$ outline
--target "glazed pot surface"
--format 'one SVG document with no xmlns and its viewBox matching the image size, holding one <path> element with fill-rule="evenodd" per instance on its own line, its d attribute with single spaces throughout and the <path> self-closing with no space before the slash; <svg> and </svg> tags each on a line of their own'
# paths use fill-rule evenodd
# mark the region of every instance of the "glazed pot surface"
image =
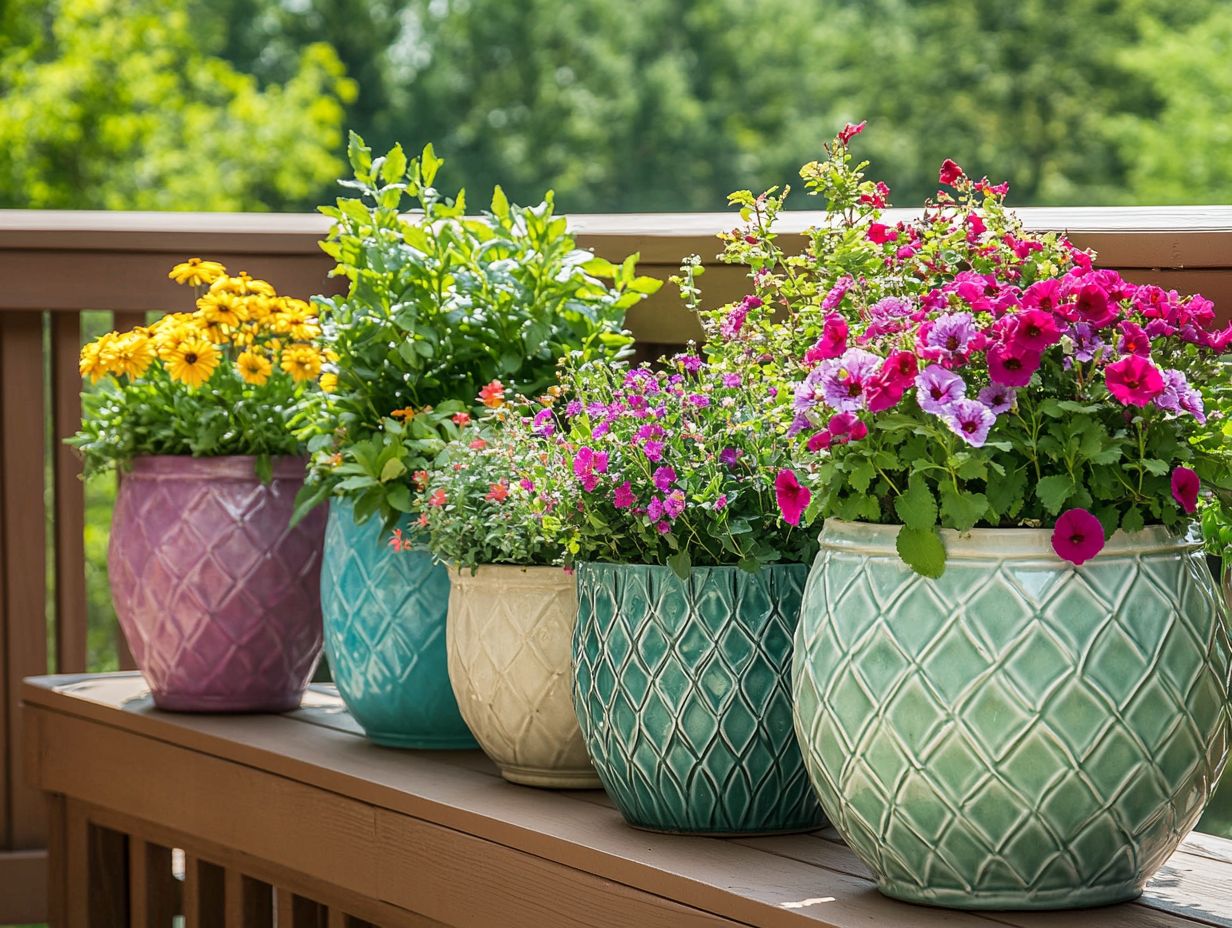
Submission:
<svg viewBox="0 0 1232 928">
<path fill-rule="evenodd" d="M 302 459 L 275 458 L 271 483 L 262 484 L 255 474 L 253 457 L 194 458 L 175 456 L 138 457 L 120 482 L 109 544 L 109 577 L 117 615 L 136 663 L 147 680 L 156 705 L 168 710 L 206 712 L 279 712 L 297 707 L 322 651 L 318 580 L 325 511 L 312 512 L 293 529 L 288 523 L 305 470 Z"/>
<path fill-rule="evenodd" d="M 572 703 L 571 640 L 578 610 L 574 576 L 558 567 L 523 567 L 484 564 L 474 574 L 469 570 L 450 569 L 452 583 L 447 628 L 448 671 L 462 716 L 484 751 L 511 782 L 538 787 L 592 789 L 601 785 L 587 756 Z"/>
<path fill-rule="evenodd" d="M 1112 537 L 1102 553 L 1079 568 L 1055 557 L 1046 530 L 977 530 L 966 536 L 943 532 L 949 557 L 944 576 L 932 581 L 910 572 L 893 550 L 896 527 L 827 522 L 804 598 L 794 669 L 796 726 L 815 787 L 837 830 L 877 876 L 882 893 L 917 903 L 981 909 L 1073 908 L 1133 899 L 1197 820 L 1226 759 L 1229 739 L 1227 613 L 1197 546 L 1155 530 Z"/>
<path fill-rule="evenodd" d="M 815 829 L 825 822 L 809 784 L 792 728 L 789 674 L 794 630 L 807 567 L 776 564 L 754 574 L 731 568 L 694 568 L 687 582 L 665 567 L 584 563 L 578 569 L 579 617 L 574 639 L 575 707 L 591 759 L 606 789 L 629 823 L 652 830 L 699 834 L 777 833 Z"/>
<path fill-rule="evenodd" d="M 336 686 L 348 708 L 372 741 L 388 747 L 453 749 L 474 748 L 476 744 L 460 714 L 448 677 L 445 633 L 450 581 L 446 567 L 435 563 L 425 549 L 394 551 L 376 516 L 357 526 L 350 501 L 335 498 L 330 502 L 321 585 L 326 650 Z M 401 528 L 410 535 L 410 519 Z"/>
</svg>

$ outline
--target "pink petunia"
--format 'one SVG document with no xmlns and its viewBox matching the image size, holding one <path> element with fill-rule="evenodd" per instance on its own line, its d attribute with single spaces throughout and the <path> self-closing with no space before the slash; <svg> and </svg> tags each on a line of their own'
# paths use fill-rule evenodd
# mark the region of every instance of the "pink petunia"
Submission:
<svg viewBox="0 0 1232 928">
<path fill-rule="evenodd" d="M 619 509 L 625 509 L 630 508 L 635 504 L 636 500 L 629 481 L 625 481 L 616 488 L 613 497 L 613 505 Z"/>
<path fill-rule="evenodd" d="M 1036 353 L 1041 353 L 1049 347 L 1059 342 L 1063 334 L 1052 313 L 1039 309 L 1028 309 L 1008 317 L 1010 324 L 1010 335 L 1007 343 L 1016 352 L 1020 350 Z"/>
<path fill-rule="evenodd" d="M 987 354 L 990 379 L 995 383 L 1010 387 L 1022 387 L 1028 384 L 1032 376 L 1041 364 L 1042 354 L 1020 347 L 1001 344 L 991 347 Z"/>
<path fill-rule="evenodd" d="M 1059 557 L 1078 565 L 1096 556 L 1104 547 L 1106 540 L 1103 526 L 1095 516 L 1085 509 L 1075 508 L 1062 513 L 1056 522 L 1051 540 L 1053 549 Z"/>
<path fill-rule="evenodd" d="M 867 239 L 875 244 L 881 245 L 898 239 L 898 232 L 891 228 L 881 223 L 871 223 L 868 228 L 867 233 Z"/>
<path fill-rule="evenodd" d="M 1144 407 L 1164 391 L 1165 383 L 1160 371 L 1148 360 L 1136 355 L 1129 355 L 1114 363 L 1109 364 L 1105 370 L 1105 380 L 1108 390 L 1123 404 Z"/>
<path fill-rule="evenodd" d="M 945 159 L 942 164 L 939 171 L 939 183 L 946 185 L 953 185 L 957 180 L 963 176 L 963 169 L 950 159 Z"/>
<path fill-rule="evenodd" d="M 1186 467 L 1178 466 L 1171 473 L 1171 490 L 1173 498 L 1186 513 L 1191 514 L 1195 512 L 1200 488 L 1200 480 L 1196 472 Z"/>
<path fill-rule="evenodd" d="M 811 500 L 811 493 L 807 488 L 800 484 L 794 471 L 787 469 L 781 469 L 776 476 L 775 482 L 776 500 L 784 521 L 793 526 L 798 525 Z"/>
</svg>

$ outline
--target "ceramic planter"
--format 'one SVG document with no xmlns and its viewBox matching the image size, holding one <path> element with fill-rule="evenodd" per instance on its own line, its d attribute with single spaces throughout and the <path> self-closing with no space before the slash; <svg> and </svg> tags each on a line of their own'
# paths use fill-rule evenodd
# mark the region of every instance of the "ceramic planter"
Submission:
<svg viewBox="0 0 1232 928">
<path fill-rule="evenodd" d="M 590 757 L 608 793 L 630 825 L 658 831 L 719 835 L 801 831 L 818 828 L 825 821 L 810 787 L 792 729 L 789 675 L 794 630 L 807 569 L 801 565 L 772 566 L 753 574 L 733 567 L 695 568 L 686 582 L 666 567 L 585 563 L 578 568 L 579 617 L 574 638 L 575 708 Z"/>
<path fill-rule="evenodd" d="M 477 572 L 450 570 L 451 587 L 446 638 L 449 675 L 462 717 L 485 753 L 495 762 L 506 780 L 525 785 L 556 788 L 597 788 L 601 785 L 587 756 L 572 703 L 571 640 L 578 610 L 575 578 L 558 567 L 522 567 L 485 564 Z"/>
<path fill-rule="evenodd" d="M 427 550 L 394 551 L 377 517 L 356 525 L 350 502 L 335 498 L 330 504 L 325 540 L 321 587 L 326 651 L 335 683 L 347 707 L 372 741 L 391 748 L 475 748 L 475 743 L 461 717 L 448 679 L 445 634 L 450 581 L 446 567 L 434 563 Z M 403 532 L 412 533 L 409 518 Z"/>
<path fill-rule="evenodd" d="M 109 578 L 117 618 L 158 708 L 192 712 L 280 712 L 296 708 L 321 654 L 321 622 L 318 591 L 324 512 L 313 513 L 293 528 L 288 526 L 295 495 L 303 481 L 304 461 L 292 457 L 274 460 L 272 481 L 264 485 L 255 475 L 253 457 L 150 456 L 137 458 L 120 483 L 109 542 Z"/>
<path fill-rule="evenodd" d="M 1228 613 L 1196 544 L 1169 537 L 1159 528 L 1112 537 L 1100 555 L 1078 568 L 1056 558 L 1048 530 L 977 530 L 965 536 L 943 532 L 949 558 L 943 578 L 929 581 L 910 572 L 894 553 L 895 527 L 830 521 L 822 531 L 820 552 L 810 576 L 797 637 L 794 676 L 796 725 L 814 785 L 837 830 L 875 874 L 882 893 L 912 902 L 977 909 L 1077 908 L 1133 899 L 1196 821 L 1224 764 L 1230 742 Z"/>
</svg>

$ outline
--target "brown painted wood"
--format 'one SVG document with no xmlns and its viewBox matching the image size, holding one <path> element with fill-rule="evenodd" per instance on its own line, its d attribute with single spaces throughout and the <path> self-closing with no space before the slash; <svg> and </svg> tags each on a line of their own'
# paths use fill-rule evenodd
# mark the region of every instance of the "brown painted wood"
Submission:
<svg viewBox="0 0 1232 928">
<path fill-rule="evenodd" d="M 226 869 L 225 886 L 226 901 L 225 914 L 226 928 L 270 928 L 273 924 L 273 890 L 270 885 L 246 875 L 231 866 Z"/>
<path fill-rule="evenodd" d="M 87 618 L 84 541 L 84 491 L 80 457 L 62 441 L 76 432 L 81 420 L 80 390 L 81 386 L 78 363 L 81 336 L 79 315 L 58 313 L 52 317 L 51 377 L 54 451 L 53 460 L 55 512 L 55 573 L 56 595 L 55 665 L 59 673 L 86 671 Z"/>
<path fill-rule="evenodd" d="M 276 893 L 277 928 L 328 928 L 328 916 L 324 907 L 312 900 L 289 891 L 279 888 Z"/>
<path fill-rule="evenodd" d="M 879 896 L 851 852 L 829 840 L 830 834 L 766 840 L 769 844 L 656 836 L 629 830 L 599 794 L 561 795 L 504 784 L 475 754 L 386 751 L 373 747 L 341 723 L 329 724 L 329 694 L 314 690 L 308 708 L 288 717 L 189 717 L 153 712 L 142 698 L 139 679 L 117 675 L 101 678 L 64 678 L 30 682 L 23 694 L 38 722 L 30 728 L 42 746 L 35 772 L 42 786 L 91 800 L 94 821 L 194 849 L 195 853 L 378 925 L 403 925 L 385 913 L 457 924 L 702 924 L 715 920 L 766 926 L 1048 926 L 1074 923 L 1069 916 L 953 912 L 904 906 Z M 1214 858 L 1232 845 L 1210 839 L 1200 854 L 1182 851 L 1170 861 L 1169 894 L 1149 892 L 1143 903 L 1082 914 L 1089 927 L 1179 928 L 1225 916 L 1228 903 L 1202 904 L 1232 867 Z M 217 803 L 183 801 L 184 795 L 218 797 Z M 77 754 L 94 762 L 90 773 L 74 762 Z M 125 778 L 98 775 L 111 769 L 125 769 Z M 1191 912 L 1178 909 L 1177 899 L 1187 899 Z M 462 889 L 483 885 L 483 895 Z"/>
<path fill-rule="evenodd" d="M 63 900 L 63 928 L 92 928 L 90 902 L 90 822 L 84 806 L 76 800 L 66 798 L 64 823 L 63 868 L 63 880 L 67 895 Z M 53 928 L 62 927 L 53 923 Z"/>
<path fill-rule="evenodd" d="M 181 909 L 181 885 L 172 872 L 172 856 L 170 848 L 129 835 L 129 872 L 130 922 L 131 928 L 166 928 Z"/>
<path fill-rule="evenodd" d="M 54 928 L 62 928 L 68 923 L 66 913 L 69 884 L 67 870 L 67 800 L 60 794 L 47 794 L 48 822 L 48 865 L 46 873 L 47 893 L 42 917 Z"/>
<path fill-rule="evenodd" d="M 47 917 L 49 855 L 44 851 L 19 851 L 15 852 L 0 852 L 0 924 L 30 923 L 44 921 Z"/>
<path fill-rule="evenodd" d="M 2 606 L 5 634 L 2 650 L 6 680 L 2 711 L 7 715 L 4 765 L 6 769 L 7 814 L 1 841 L 14 850 L 39 848 L 45 841 L 44 803 L 21 779 L 19 766 L 20 724 L 17 688 L 22 675 L 45 672 L 47 665 L 47 640 L 45 620 L 46 577 L 44 547 L 44 426 L 43 315 L 37 312 L 0 315 L 0 479 L 4 483 L 0 497 L 0 564 L 4 574 Z"/>
<path fill-rule="evenodd" d="M 92 824 L 88 827 L 89 883 L 80 890 L 70 888 L 70 892 L 83 891 L 88 895 L 90 926 L 123 926 L 129 923 L 128 839 L 125 834 Z"/>
<path fill-rule="evenodd" d="M 223 868 L 191 854 L 186 854 L 183 896 L 185 928 L 226 928 L 225 899 L 225 880 Z"/>
<path fill-rule="evenodd" d="M 336 907 L 330 907 L 328 914 L 327 924 L 328 928 L 376 928 L 371 923 L 353 916 L 346 914 Z"/>
</svg>

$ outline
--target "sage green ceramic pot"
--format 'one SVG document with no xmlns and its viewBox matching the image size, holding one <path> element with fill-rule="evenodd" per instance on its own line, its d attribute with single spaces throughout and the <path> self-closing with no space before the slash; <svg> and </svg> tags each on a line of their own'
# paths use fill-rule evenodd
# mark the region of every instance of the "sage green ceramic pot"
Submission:
<svg viewBox="0 0 1232 928">
<path fill-rule="evenodd" d="M 945 575 L 934 581 L 913 574 L 894 553 L 895 527 L 829 521 L 805 593 L 794 664 L 795 723 L 813 783 L 837 830 L 875 874 L 883 894 L 912 902 L 975 909 L 1077 908 L 1133 899 L 1197 821 L 1226 760 L 1230 738 L 1228 613 L 1197 543 L 1170 537 L 1160 528 L 1113 536 L 1099 556 L 1076 568 L 1051 551 L 1049 530 L 977 530 L 965 536 L 943 531 L 948 557 Z"/>
<path fill-rule="evenodd" d="M 700 834 L 740 834 L 803 831 L 820 827 L 825 820 L 810 787 L 792 725 L 789 678 L 792 644 L 807 568 L 802 565 L 771 566 L 755 574 L 732 567 L 694 568 L 687 582 L 663 566 L 584 563 L 578 569 L 578 619 L 573 641 L 574 701 L 583 739 L 602 784 L 630 825 L 657 831 Z"/>
</svg>

